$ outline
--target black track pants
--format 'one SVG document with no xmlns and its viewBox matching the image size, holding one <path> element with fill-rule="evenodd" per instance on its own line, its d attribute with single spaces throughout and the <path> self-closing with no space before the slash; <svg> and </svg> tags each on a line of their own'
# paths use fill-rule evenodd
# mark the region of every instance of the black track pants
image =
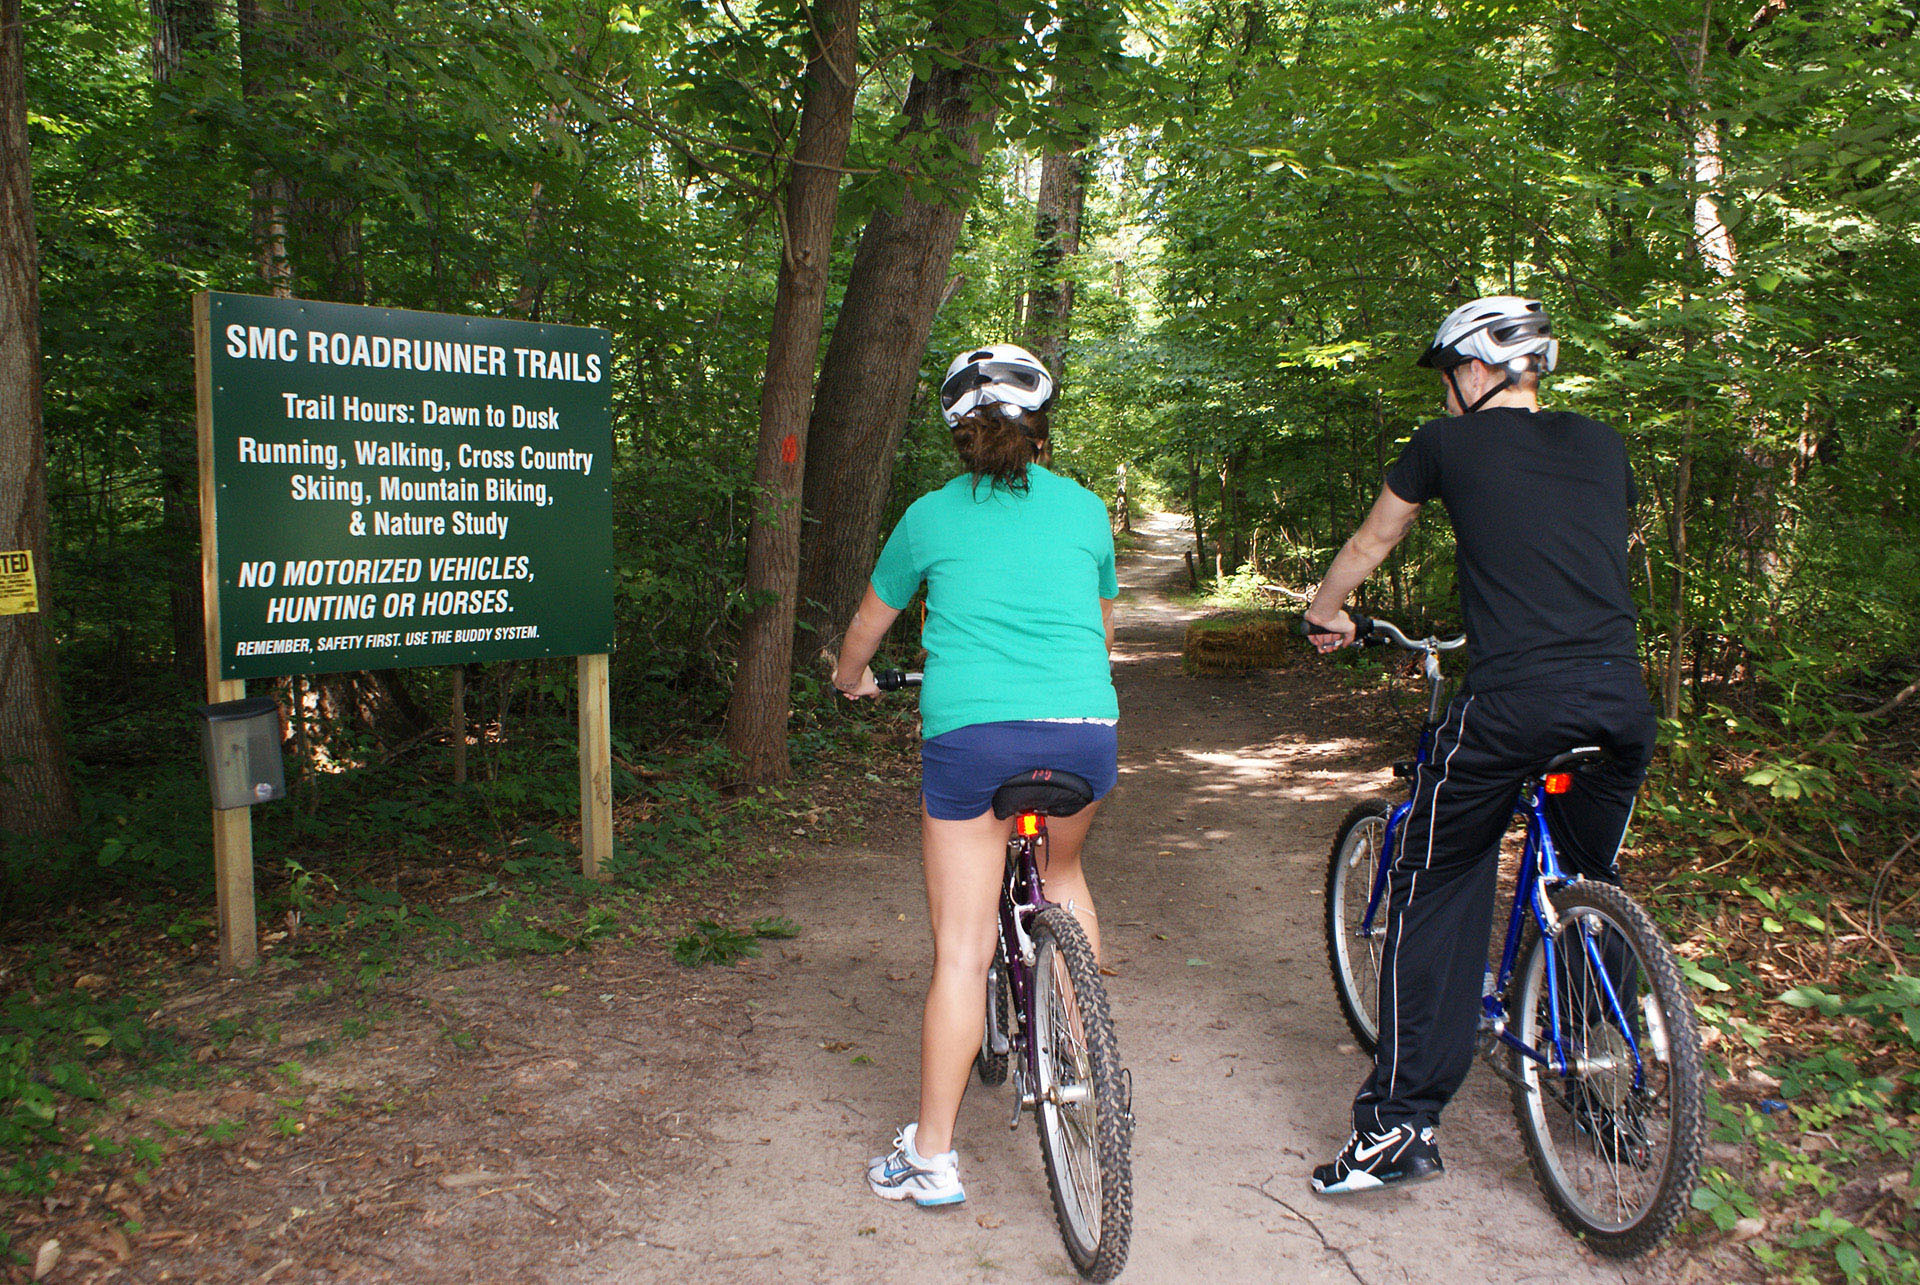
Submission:
<svg viewBox="0 0 1920 1285">
<path fill-rule="evenodd" d="M 1601 745 L 1620 763 L 1577 773 L 1570 793 L 1549 799 L 1549 825 L 1567 873 L 1616 882 L 1614 861 L 1656 741 L 1656 722 L 1636 663 L 1594 663 L 1545 683 L 1458 696 L 1449 707 L 1430 761 L 1418 774 L 1413 807 L 1400 830 L 1391 872 L 1380 987 L 1381 1032 L 1373 1070 L 1354 1101 L 1355 1128 L 1378 1131 L 1402 1123 L 1432 1126 L 1471 1068 L 1491 927 L 1500 839 L 1512 820 L 1519 784 L 1551 757 L 1579 745 Z"/>
</svg>

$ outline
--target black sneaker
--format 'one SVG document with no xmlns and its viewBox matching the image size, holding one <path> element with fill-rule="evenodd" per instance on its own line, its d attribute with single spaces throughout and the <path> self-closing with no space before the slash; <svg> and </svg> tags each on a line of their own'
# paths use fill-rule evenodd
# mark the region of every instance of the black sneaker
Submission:
<svg viewBox="0 0 1920 1285">
<path fill-rule="evenodd" d="M 1323 1195 L 1339 1195 L 1378 1189 L 1390 1185 L 1423 1181 L 1440 1177 L 1445 1171 L 1429 1126 L 1416 1129 L 1412 1124 L 1402 1124 L 1380 1132 L 1356 1131 L 1333 1162 L 1315 1167 L 1310 1180 L 1314 1191 Z"/>
</svg>

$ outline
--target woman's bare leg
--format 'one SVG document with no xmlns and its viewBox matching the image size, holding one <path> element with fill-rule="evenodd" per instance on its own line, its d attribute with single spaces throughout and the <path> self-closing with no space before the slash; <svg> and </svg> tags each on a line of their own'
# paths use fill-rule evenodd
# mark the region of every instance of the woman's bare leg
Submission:
<svg viewBox="0 0 1920 1285">
<path fill-rule="evenodd" d="M 1048 819 L 1046 852 L 1041 874 L 1047 900 L 1060 905 L 1070 905 L 1088 937 L 1098 962 L 1101 958 L 1101 942 L 1094 903 L 1085 878 L 1081 858 L 1084 842 L 1099 804 L 1095 802 L 1074 816 Z"/>
<path fill-rule="evenodd" d="M 997 946 L 997 908 L 1009 821 L 996 819 L 990 810 L 975 818 L 955 822 L 933 818 L 922 809 L 924 867 L 936 958 L 923 1016 L 920 1108 L 915 1143 L 921 1155 L 935 1155 L 951 1149 L 954 1124 L 984 1029 L 986 975 Z"/>
<path fill-rule="evenodd" d="M 997 946 L 999 893 L 1010 824 L 988 812 L 967 821 L 942 821 L 923 812 L 924 865 L 936 957 L 923 1017 L 921 1091 L 916 1146 L 923 1156 L 950 1150 L 955 1120 L 984 1031 L 986 976 Z M 1071 905 L 1099 957 L 1100 941 L 1093 902 L 1082 870 L 1081 853 L 1097 804 L 1074 816 L 1049 819 L 1047 853 L 1042 875 L 1049 901 Z"/>
</svg>

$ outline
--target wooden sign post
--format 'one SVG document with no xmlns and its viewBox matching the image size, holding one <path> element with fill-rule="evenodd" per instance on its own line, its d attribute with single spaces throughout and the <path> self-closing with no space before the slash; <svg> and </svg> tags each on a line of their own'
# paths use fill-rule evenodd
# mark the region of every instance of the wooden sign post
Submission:
<svg viewBox="0 0 1920 1285">
<path fill-rule="evenodd" d="M 581 840 L 583 873 L 587 878 L 601 879 L 605 862 L 611 855 L 612 844 L 609 656 L 605 654 L 584 655 L 578 658 L 578 735 L 581 800 Z"/>
<path fill-rule="evenodd" d="M 213 464 L 213 393 L 207 295 L 196 296 L 194 314 L 196 386 L 196 427 L 199 463 L 198 492 L 202 540 L 202 593 L 208 702 L 212 704 L 245 697 L 245 680 L 221 677 L 221 640 L 216 525 L 217 497 Z M 212 828 L 220 965 L 228 972 L 249 970 L 257 960 L 257 943 L 250 808 L 213 809 Z"/>
</svg>

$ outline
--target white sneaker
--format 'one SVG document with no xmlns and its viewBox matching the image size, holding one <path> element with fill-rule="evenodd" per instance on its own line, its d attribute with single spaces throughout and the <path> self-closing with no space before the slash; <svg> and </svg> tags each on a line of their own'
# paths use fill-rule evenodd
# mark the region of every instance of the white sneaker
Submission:
<svg viewBox="0 0 1920 1285">
<path fill-rule="evenodd" d="M 876 1195 L 889 1200 L 912 1199 L 920 1208 L 964 1203 L 965 1193 L 958 1176 L 957 1152 L 951 1150 L 933 1157 L 921 1157 L 914 1145 L 917 1122 L 904 1127 L 894 1140 L 895 1149 L 891 1154 L 873 1159 L 866 1168 L 869 1185 Z"/>
</svg>

